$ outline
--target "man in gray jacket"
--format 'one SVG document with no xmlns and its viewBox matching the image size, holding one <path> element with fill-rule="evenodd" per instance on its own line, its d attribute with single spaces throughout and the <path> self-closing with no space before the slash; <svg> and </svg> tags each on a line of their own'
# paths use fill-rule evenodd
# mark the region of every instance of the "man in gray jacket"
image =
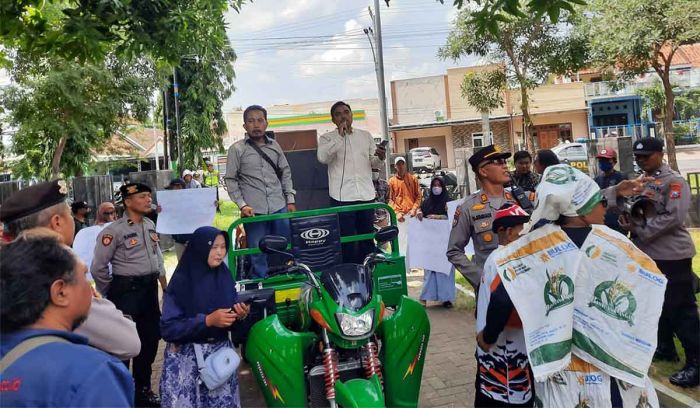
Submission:
<svg viewBox="0 0 700 408">
<path fill-rule="evenodd" d="M 295 198 L 290 167 L 279 144 L 266 134 L 267 124 L 267 111 L 259 105 L 252 105 L 245 109 L 243 114 L 246 133 L 245 138 L 231 145 L 228 151 L 226 174 L 224 178 L 229 196 L 240 208 L 242 217 L 253 217 L 257 215 L 277 214 L 296 211 Z M 280 235 L 289 237 L 289 224 L 286 219 L 264 222 L 253 222 L 244 224 L 246 233 L 248 248 L 257 248 L 260 239 L 266 235 Z M 268 271 L 267 257 L 263 254 L 251 256 L 252 265 L 249 277 L 264 278 Z"/>
<path fill-rule="evenodd" d="M 46 227 L 60 234 L 65 244 L 71 247 L 74 237 L 74 224 L 71 214 L 71 210 L 66 202 L 68 190 L 66 184 L 62 179 L 36 184 L 15 193 L 0 206 L 0 221 L 6 224 L 6 235 L 11 238 L 16 237 L 22 231 L 37 227 Z M 87 320 L 75 330 L 75 333 L 88 337 L 90 345 L 109 353 L 122 360 L 132 358 L 139 354 L 141 345 L 134 322 L 123 315 L 111 301 L 94 295 Z"/>
</svg>

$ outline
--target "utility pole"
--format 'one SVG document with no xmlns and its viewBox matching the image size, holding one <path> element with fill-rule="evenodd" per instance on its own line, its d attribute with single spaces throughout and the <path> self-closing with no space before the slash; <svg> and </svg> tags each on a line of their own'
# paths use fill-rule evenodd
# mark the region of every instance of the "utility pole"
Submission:
<svg viewBox="0 0 700 408">
<path fill-rule="evenodd" d="M 374 29 L 364 31 L 367 35 L 368 31 L 372 31 L 374 38 L 374 45 L 372 49 L 375 60 L 375 69 L 377 78 L 379 101 L 380 120 L 382 125 L 382 139 L 389 142 L 386 147 L 387 151 L 387 160 L 385 160 L 385 164 L 386 178 L 388 179 L 390 173 L 389 169 L 390 165 L 388 158 L 391 148 L 391 143 L 388 127 L 387 106 L 385 88 L 384 71 L 383 50 L 381 30 L 381 21 L 379 4 L 379 0 L 374 0 L 374 8 L 375 14 L 373 14 L 371 8 L 368 7 L 370 16 L 374 24 Z M 372 43 L 370 38 L 370 44 Z M 375 52 L 376 45 L 376 54 Z"/>
<path fill-rule="evenodd" d="M 181 139 L 180 134 L 179 108 L 178 103 L 179 90 L 177 79 L 176 67 L 173 67 L 173 77 L 174 99 L 175 114 L 176 124 L 176 138 L 178 154 L 178 176 L 181 177 L 184 170 L 183 156 Z"/>
<path fill-rule="evenodd" d="M 163 97 L 163 115 L 164 113 L 163 121 L 163 125 L 164 139 L 163 143 L 164 151 L 164 165 L 165 169 L 170 169 L 170 165 L 169 158 L 170 158 L 169 151 L 170 135 L 169 128 L 168 97 L 168 91 L 164 90 L 162 93 Z"/>
</svg>

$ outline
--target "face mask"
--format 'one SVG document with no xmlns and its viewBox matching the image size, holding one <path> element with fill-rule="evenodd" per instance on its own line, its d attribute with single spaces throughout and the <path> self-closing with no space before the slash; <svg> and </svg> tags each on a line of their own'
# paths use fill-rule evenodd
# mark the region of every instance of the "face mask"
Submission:
<svg viewBox="0 0 700 408">
<path fill-rule="evenodd" d="M 432 193 L 437 196 L 441 195 L 442 191 L 442 187 L 436 186 L 434 187 L 432 187 Z"/>
<path fill-rule="evenodd" d="M 608 161 L 599 161 L 598 164 L 599 169 L 604 172 L 607 172 L 611 170 L 614 166 L 612 162 Z"/>
</svg>

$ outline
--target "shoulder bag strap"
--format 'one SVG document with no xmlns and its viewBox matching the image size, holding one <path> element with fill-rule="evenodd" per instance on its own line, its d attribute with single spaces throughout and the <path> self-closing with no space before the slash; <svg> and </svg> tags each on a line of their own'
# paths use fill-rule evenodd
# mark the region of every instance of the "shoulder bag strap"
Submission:
<svg viewBox="0 0 700 408">
<path fill-rule="evenodd" d="M 29 352 L 43 345 L 51 343 L 70 343 L 69 341 L 59 336 L 47 335 L 43 336 L 32 337 L 21 342 L 6 354 L 0 361 L 0 374 L 1 374 L 18 359 Z"/>
<path fill-rule="evenodd" d="M 249 140 L 248 143 L 274 170 L 277 176 L 281 181 L 282 177 L 282 172 L 279 168 L 268 155 L 264 152 L 262 150 L 255 142 Z"/>
<path fill-rule="evenodd" d="M 203 354 L 203 350 L 201 345 L 196 343 L 193 343 L 196 358 L 198 369 L 201 370 L 205 367 Z"/>
</svg>

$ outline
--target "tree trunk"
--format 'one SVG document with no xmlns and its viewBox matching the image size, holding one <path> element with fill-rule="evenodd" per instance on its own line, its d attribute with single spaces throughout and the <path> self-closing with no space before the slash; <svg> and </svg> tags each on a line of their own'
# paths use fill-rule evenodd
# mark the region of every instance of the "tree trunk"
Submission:
<svg viewBox="0 0 700 408">
<path fill-rule="evenodd" d="M 65 135 L 60 138 L 55 151 L 54 152 L 51 165 L 51 180 L 59 179 L 60 169 L 60 164 L 62 156 L 68 137 L 69 136 Z"/>
<path fill-rule="evenodd" d="M 668 157 L 669 164 L 675 171 L 679 171 L 676 156 L 673 128 L 674 108 L 674 99 L 675 99 L 670 81 L 670 75 L 667 69 L 661 76 L 664 89 L 665 97 L 665 102 L 663 124 L 663 133 L 666 144 L 666 150 Z"/>
<path fill-rule="evenodd" d="M 490 133 L 489 118 L 489 112 L 487 111 L 485 112 L 481 112 L 482 124 L 482 133 L 484 137 L 484 143 L 485 145 L 494 144 L 494 142 L 492 138 L 489 133 Z"/>
<path fill-rule="evenodd" d="M 534 148 L 534 144 L 532 138 L 532 130 L 533 126 L 529 112 L 529 98 L 528 94 L 527 89 L 521 81 L 520 90 L 521 88 L 521 108 L 523 116 L 524 128 L 524 136 L 527 150 L 533 155 L 536 153 Z"/>
</svg>

